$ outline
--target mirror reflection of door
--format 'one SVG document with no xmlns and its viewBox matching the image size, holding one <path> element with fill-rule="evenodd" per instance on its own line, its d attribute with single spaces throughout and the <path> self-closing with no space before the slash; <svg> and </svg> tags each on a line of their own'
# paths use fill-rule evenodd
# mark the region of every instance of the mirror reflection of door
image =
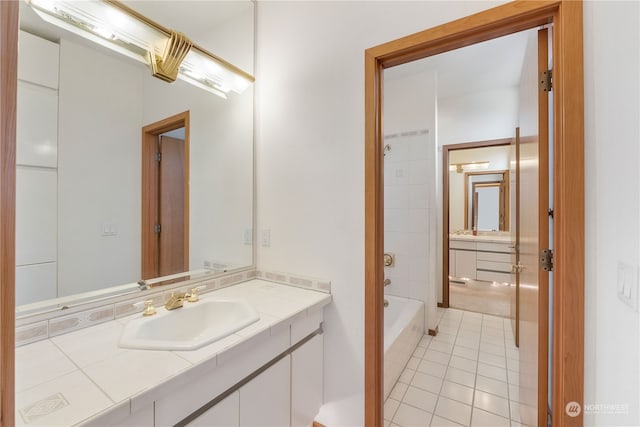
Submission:
<svg viewBox="0 0 640 427">
<path fill-rule="evenodd" d="M 188 271 L 189 262 L 189 113 L 185 112 L 150 125 L 143 127 L 142 159 L 142 280 Z"/>
<path fill-rule="evenodd" d="M 184 212 L 185 160 L 184 127 L 158 137 L 158 153 L 160 153 L 158 183 L 159 219 L 158 217 L 159 258 L 158 277 L 182 272 L 188 269 L 188 262 L 186 266 L 184 252 L 185 248 L 184 223 L 185 219 Z M 177 133 L 178 138 L 167 136 Z"/>
</svg>

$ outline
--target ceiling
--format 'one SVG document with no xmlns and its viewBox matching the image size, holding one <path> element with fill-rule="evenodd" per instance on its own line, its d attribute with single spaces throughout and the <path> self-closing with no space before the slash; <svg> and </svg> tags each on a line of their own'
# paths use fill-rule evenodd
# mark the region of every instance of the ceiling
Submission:
<svg viewBox="0 0 640 427">
<path fill-rule="evenodd" d="M 531 33 L 535 33 L 538 29 L 532 29 L 447 52 L 420 60 L 394 67 L 385 70 L 384 79 L 399 79 L 428 71 L 435 70 L 437 75 L 437 90 L 438 98 L 443 98 L 481 91 L 518 86 L 522 69 L 527 41 Z"/>
</svg>

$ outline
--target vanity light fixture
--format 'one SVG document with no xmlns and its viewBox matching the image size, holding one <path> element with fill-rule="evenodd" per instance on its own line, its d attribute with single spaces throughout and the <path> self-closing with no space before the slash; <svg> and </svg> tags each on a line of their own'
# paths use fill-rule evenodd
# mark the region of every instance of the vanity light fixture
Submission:
<svg viewBox="0 0 640 427">
<path fill-rule="evenodd" d="M 449 170 L 453 172 L 461 173 L 465 171 L 484 170 L 489 168 L 490 162 L 488 161 L 481 161 L 479 162 L 471 162 L 457 163 L 453 163 L 449 165 Z"/>
<path fill-rule="evenodd" d="M 27 4 L 45 21 L 148 65 L 154 76 L 167 82 L 173 82 L 178 78 L 226 99 L 230 91 L 241 93 L 255 80 L 253 76 L 193 43 L 188 37 L 181 33 L 164 27 L 116 0 L 91 0 L 84 1 L 62 0 L 26 0 Z"/>
</svg>

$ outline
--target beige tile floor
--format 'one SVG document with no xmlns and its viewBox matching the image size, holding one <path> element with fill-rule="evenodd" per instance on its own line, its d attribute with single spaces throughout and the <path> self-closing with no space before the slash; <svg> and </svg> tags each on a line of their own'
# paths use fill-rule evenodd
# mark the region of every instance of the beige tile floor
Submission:
<svg viewBox="0 0 640 427">
<path fill-rule="evenodd" d="M 510 300 L 513 293 L 515 298 L 515 288 L 504 284 L 472 280 L 464 283 L 450 282 L 450 306 L 458 309 L 488 314 L 503 317 L 509 317 L 511 304 Z"/>
<path fill-rule="evenodd" d="M 384 406 L 385 427 L 463 426 L 520 427 L 520 411 L 533 409 L 518 402 L 518 351 L 514 344 L 510 320 L 490 315 L 454 309 L 441 309 L 441 320 L 439 324 L 439 332 L 436 337 L 424 336 L 409 361 Z"/>
</svg>

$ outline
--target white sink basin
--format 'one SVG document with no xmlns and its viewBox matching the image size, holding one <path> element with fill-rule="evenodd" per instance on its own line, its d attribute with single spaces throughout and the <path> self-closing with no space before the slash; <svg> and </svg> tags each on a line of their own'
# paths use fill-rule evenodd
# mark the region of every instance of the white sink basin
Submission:
<svg viewBox="0 0 640 427">
<path fill-rule="evenodd" d="M 259 315 L 247 301 L 239 299 L 210 299 L 194 303 L 184 302 L 184 307 L 169 311 L 163 308 L 158 309 L 157 314 L 147 317 L 136 318 L 126 324 L 119 342 L 120 347 L 136 349 L 169 350 L 194 350 L 223 338 L 259 320 Z"/>
</svg>

